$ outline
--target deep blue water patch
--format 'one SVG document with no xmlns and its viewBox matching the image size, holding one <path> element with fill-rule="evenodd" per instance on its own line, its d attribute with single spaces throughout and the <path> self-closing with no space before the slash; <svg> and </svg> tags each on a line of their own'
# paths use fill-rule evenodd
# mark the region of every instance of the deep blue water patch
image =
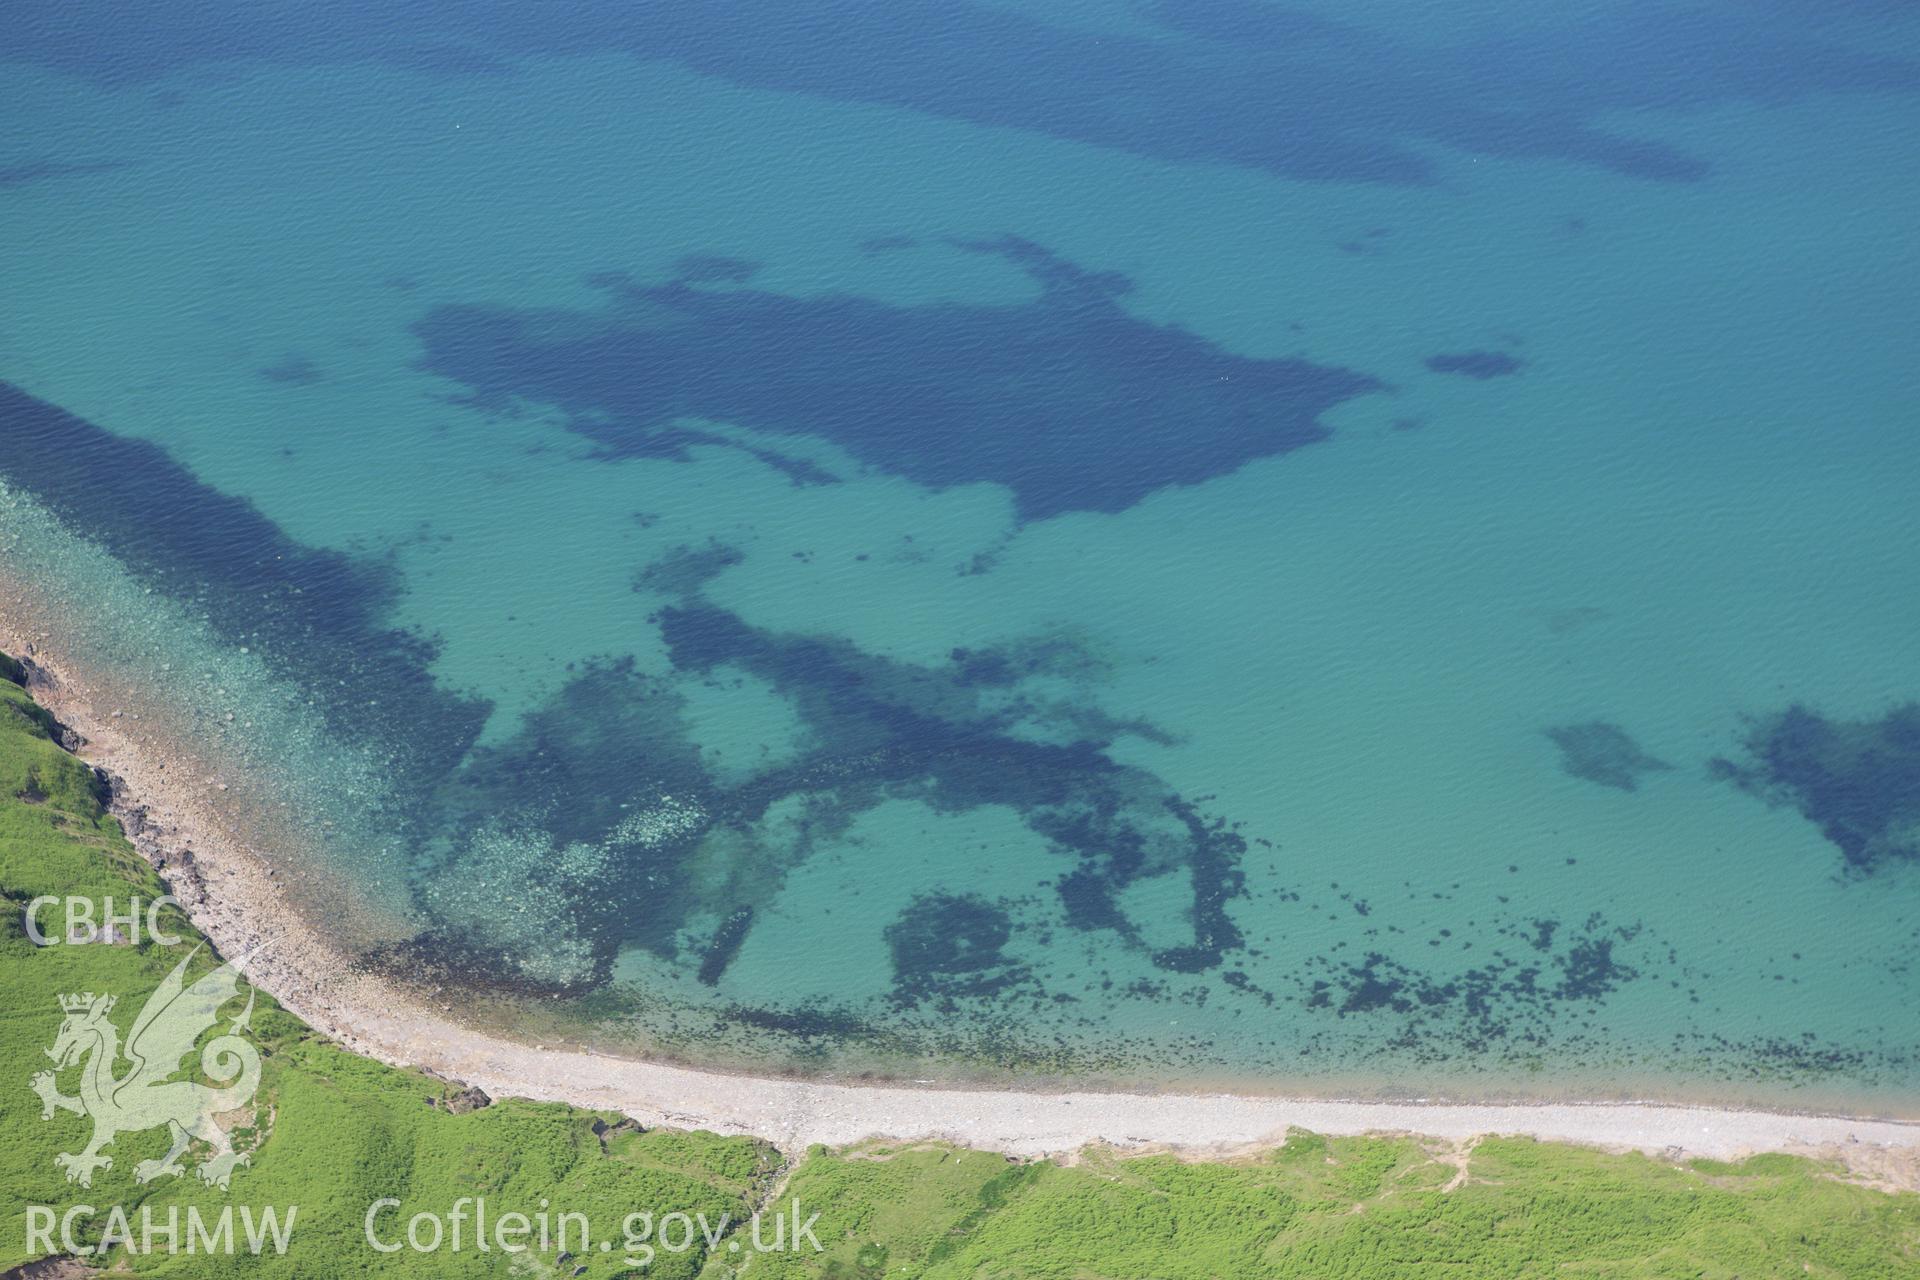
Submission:
<svg viewBox="0 0 1920 1280">
<path fill-rule="evenodd" d="M 373 60 L 451 79 L 501 74 L 529 57 L 627 52 L 747 86 L 899 108 L 1179 161 L 1226 163 L 1302 179 L 1420 183 L 1432 179 L 1431 143 L 1477 154 L 1567 160 L 1654 180 L 1693 180 L 1707 172 L 1707 159 L 1616 130 L 1635 111 L 1702 111 L 1734 101 L 1787 102 L 1813 93 L 1911 91 L 1920 88 L 1920 65 L 1844 47 L 1830 40 L 1820 7 L 1648 3 L 1583 13 L 1575 31 L 1528 22 L 1508 31 L 1488 9 L 1463 8 L 1446 43 L 1422 44 L 1287 5 L 1241 0 L 1162 0 L 1143 11 L 1160 33 L 1104 31 L 1048 23 L 1043 16 L 1000 4 L 895 5 L 839 0 L 775 8 L 745 0 L 667 6 L 596 0 L 556 6 L 426 0 L 386 5 L 253 5 L 240 0 L 188 0 L 136 10 L 35 0 L 9 8 L 8 54 L 109 83 L 148 81 L 196 64 L 257 60 L 302 64 Z"/>
<path fill-rule="evenodd" d="M 155 444 L 114 434 L 0 381 L 0 473 L 111 553 L 140 580 L 202 615 L 218 634 L 235 645 L 246 645 L 277 674 L 285 676 L 316 699 L 333 729 L 350 739 L 388 746 L 396 782 L 423 789 L 454 766 L 480 731 L 490 706 L 437 687 L 429 670 L 436 648 L 430 640 L 385 622 L 400 585 L 389 563 L 306 546 L 292 539 L 247 501 L 207 486 Z"/>
<path fill-rule="evenodd" d="M 1032 520 L 1074 510 L 1120 511 L 1162 488 L 1196 483 L 1327 438 L 1321 412 L 1381 384 L 1364 375 L 1296 360 L 1240 357 L 1185 331 L 1137 320 L 1120 304 L 1131 283 L 1116 273 L 1087 271 L 1025 240 L 967 246 L 1008 258 L 1042 285 L 1038 298 L 1018 304 L 897 306 L 854 296 L 793 297 L 749 288 L 706 289 L 684 275 L 657 285 L 610 281 L 608 305 L 595 315 L 472 304 L 437 306 L 416 325 L 429 369 L 468 386 L 477 404 L 505 407 L 524 400 L 555 405 L 568 413 L 569 428 L 597 442 L 607 457 L 685 456 L 689 445 L 731 442 L 687 424 L 690 419 L 724 420 L 766 435 L 809 435 L 833 441 L 866 465 L 937 488 L 989 480 L 1013 490 L 1019 515 Z M 714 278 L 703 259 L 696 278 Z"/>
</svg>

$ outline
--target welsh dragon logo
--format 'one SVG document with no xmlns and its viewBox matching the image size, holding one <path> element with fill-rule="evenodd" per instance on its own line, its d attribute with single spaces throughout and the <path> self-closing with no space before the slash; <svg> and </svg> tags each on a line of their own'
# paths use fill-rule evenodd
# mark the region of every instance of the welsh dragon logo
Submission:
<svg viewBox="0 0 1920 1280">
<path fill-rule="evenodd" d="M 57 1108 L 93 1118 L 92 1138 L 80 1152 L 55 1155 L 68 1180 L 89 1188 L 95 1169 L 111 1169 L 112 1159 L 99 1153 L 120 1134 L 167 1126 L 172 1144 L 163 1158 L 138 1162 L 133 1173 L 139 1184 L 186 1172 L 180 1158 L 196 1139 L 213 1146 L 214 1154 L 196 1169 L 203 1183 L 227 1190 L 233 1170 L 251 1159 L 236 1151 L 213 1117 L 250 1103 L 260 1083 L 260 1059 L 257 1049 L 240 1034 L 250 1026 L 254 994 L 249 986 L 246 1007 L 200 1051 L 200 1069 L 209 1079 L 229 1082 L 219 1087 L 171 1079 L 203 1033 L 217 1022 L 220 1008 L 238 995 L 240 971 L 251 954 L 225 963 L 188 986 L 183 976 L 198 946 L 162 982 L 140 1011 L 122 1048 L 117 1028 L 108 1020 L 117 998 L 89 993 L 62 995 L 58 1001 L 66 1015 L 52 1047 L 46 1051 L 56 1068 L 35 1074 L 30 1084 L 42 1101 L 41 1120 L 51 1120 Z M 71 1098 L 58 1092 L 56 1074 L 80 1065 L 79 1094 Z M 122 1075 L 114 1072 L 123 1056 L 131 1066 Z"/>
</svg>

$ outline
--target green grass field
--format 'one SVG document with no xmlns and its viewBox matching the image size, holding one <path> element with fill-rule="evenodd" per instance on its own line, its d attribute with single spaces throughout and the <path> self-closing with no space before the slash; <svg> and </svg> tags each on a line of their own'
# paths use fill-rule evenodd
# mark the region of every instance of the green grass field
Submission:
<svg viewBox="0 0 1920 1280">
<path fill-rule="evenodd" d="M 641 1131 L 614 1115 L 512 1100 L 460 1113 L 446 1105 L 459 1088 L 345 1053 L 258 992 L 248 1033 L 262 1055 L 260 1087 L 249 1104 L 221 1117 L 235 1148 L 250 1158 L 223 1191 L 194 1177 L 206 1149 L 190 1148 L 184 1174 L 137 1183 L 134 1166 L 166 1152 L 165 1131 L 121 1132 L 88 1189 L 69 1183 L 54 1157 L 86 1145 L 92 1120 L 60 1109 L 48 1120 L 30 1081 L 62 1027 L 64 993 L 115 994 L 112 1022 L 125 1035 L 147 998 L 200 939 L 176 911 L 160 921 L 182 944 L 38 945 L 25 932 L 26 906 L 39 896 L 156 900 L 164 887 L 123 838 L 92 772 L 53 742 L 51 720 L 18 688 L 19 667 L 0 657 L 0 1013 L 0 1273 L 50 1252 L 29 1242 L 30 1213 L 94 1207 L 73 1220 L 74 1243 L 97 1248 L 123 1210 L 136 1239 L 87 1260 L 123 1275 L 163 1277 L 545 1276 L 886 1277 L 1228 1278 L 1831 1277 L 1841 1280 L 1920 1276 L 1920 1197 L 1855 1187 L 1810 1161 L 1778 1156 L 1683 1166 L 1514 1139 L 1485 1139 L 1466 1152 L 1403 1138 L 1326 1139 L 1296 1131 L 1283 1147 L 1252 1158 L 1205 1163 L 1087 1151 L 1076 1163 L 1028 1162 L 931 1143 L 812 1151 L 793 1166 L 762 1142 L 667 1130 Z M 285 1253 L 139 1252 L 141 1223 L 236 1214 L 235 1239 L 244 1241 L 247 1215 L 298 1206 Z M 592 1231 L 521 1253 L 476 1249 L 469 1218 L 461 1251 L 450 1249 L 451 1210 L 465 1198 L 485 1198 L 491 1217 L 582 1214 Z M 381 1198 L 399 1200 L 375 1219 L 382 1243 L 401 1243 L 414 1212 L 438 1214 L 444 1247 L 428 1255 L 372 1249 L 363 1223 Z M 764 1203 L 760 1242 L 782 1235 L 787 1249 L 757 1253 L 747 1218 Z M 792 1238 L 795 1203 L 823 1249 Z M 188 969 L 195 978 L 219 963 L 202 945 Z M 224 1029 L 244 1002 L 238 996 L 219 1012 Z M 75 1065 L 57 1077 L 66 1092 L 84 1068 Z M 57 909 L 37 917 L 51 933 Z"/>
</svg>

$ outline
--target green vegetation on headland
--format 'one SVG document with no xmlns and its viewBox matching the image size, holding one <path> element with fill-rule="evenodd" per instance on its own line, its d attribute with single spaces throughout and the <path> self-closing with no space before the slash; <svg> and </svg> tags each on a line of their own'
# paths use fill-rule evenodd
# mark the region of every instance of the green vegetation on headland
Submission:
<svg viewBox="0 0 1920 1280">
<path fill-rule="evenodd" d="M 1700 1161 L 1686 1167 L 1515 1138 L 1484 1139 L 1463 1152 L 1406 1138 L 1325 1138 L 1295 1130 L 1283 1148 L 1228 1162 L 1089 1152 L 1071 1168 L 1050 1162 L 1011 1164 L 1001 1156 L 940 1146 L 886 1147 L 815 1154 L 801 1165 L 784 1192 L 821 1215 L 816 1233 L 831 1244 L 823 1259 L 757 1258 L 749 1274 L 759 1278 L 813 1276 L 845 1278 L 1015 1276 L 1051 1280 L 1114 1277 L 1191 1280 L 1293 1277 L 1309 1280 L 1547 1277 L 1887 1277 L 1920 1275 L 1920 1197 L 1889 1195 L 1838 1182 L 1811 1161 L 1764 1155 L 1733 1166 Z"/>
<path fill-rule="evenodd" d="M 124 1221 L 135 1239 L 85 1261 L 130 1276 L 464 1276 L 949 1277 L 1126 1277 L 1147 1280 L 1224 1277 L 1835 1277 L 1920 1277 L 1920 1197 L 1853 1186 L 1812 1161 L 1779 1156 L 1685 1166 L 1516 1139 L 1484 1139 L 1466 1152 L 1405 1138 L 1326 1139 L 1296 1131 L 1281 1149 L 1213 1163 L 1088 1151 L 1076 1163 L 1028 1162 L 939 1144 L 870 1144 L 840 1152 L 816 1148 L 792 1165 L 764 1142 L 666 1130 L 643 1131 L 615 1115 L 520 1101 L 493 1102 L 447 1082 L 359 1058 L 331 1044 L 258 992 L 244 1032 L 261 1056 L 260 1086 L 249 1103 L 219 1117 L 235 1149 L 248 1157 L 225 1191 L 201 1181 L 207 1147 L 189 1148 L 182 1173 L 136 1182 L 136 1165 L 166 1155 L 164 1128 L 119 1132 L 88 1188 L 69 1182 L 55 1155 L 85 1147 L 93 1118 L 60 1108 L 47 1120 L 30 1078 L 43 1069 L 66 1015 L 58 997 L 83 992 L 118 996 L 110 1019 L 123 1035 L 185 955 L 189 983 L 219 964 L 176 910 L 154 917 L 176 946 L 141 936 L 85 945 L 38 945 L 25 928 L 34 898 L 85 898 L 124 917 L 130 898 L 151 904 L 165 889 L 106 812 L 100 779 L 53 741 L 54 723 L 17 685 L 24 672 L 0 655 L 0 996 L 0 1268 L 47 1256 L 28 1241 L 29 1222 L 93 1205 L 71 1220 L 75 1243 L 96 1247 Z M 473 1200 L 485 1199 L 490 1233 L 512 1214 L 584 1215 L 593 1243 L 524 1253 L 476 1247 Z M 443 1246 L 430 1254 L 376 1251 L 366 1240 L 367 1212 L 385 1197 L 400 1201 L 374 1219 L 382 1243 L 403 1243 L 413 1213 L 435 1215 Z M 246 1252 L 247 1223 L 296 1205 L 285 1251 Z M 231 1209 L 237 1254 L 190 1252 L 189 1209 L 212 1230 Z M 632 1214 L 687 1215 L 662 1242 Z M 201 1042 L 229 1029 L 245 1001 L 232 997 Z M 43 905 L 34 921 L 56 935 L 62 908 Z M 62 1068 L 55 1089 L 72 1091 L 84 1065 Z M 451 1249 L 451 1231 L 464 1203 L 462 1249 Z M 197 1053 L 172 1078 L 197 1078 Z M 170 1252 L 164 1225 L 181 1223 Z"/>
</svg>

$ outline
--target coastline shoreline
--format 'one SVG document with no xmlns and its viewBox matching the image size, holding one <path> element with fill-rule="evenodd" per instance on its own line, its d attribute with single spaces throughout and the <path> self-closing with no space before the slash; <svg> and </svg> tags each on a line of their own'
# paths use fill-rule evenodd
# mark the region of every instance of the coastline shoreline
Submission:
<svg viewBox="0 0 1920 1280">
<path fill-rule="evenodd" d="M 114 810 L 139 854 L 157 866 L 193 921 L 224 955 L 245 955 L 266 940 L 261 920 L 282 928 L 249 967 L 249 977 L 318 1030 L 358 1054 L 481 1088 L 493 1096 L 524 1097 L 622 1113 L 640 1122 L 760 1137 L 790 1151 L 869 1139 L 944 1140 L 1021 1157 L 1066 1156 L 1088 1146 L 1215 1155 L 1277 1143 L 1291 1126 L 1331 1135 L 1401 1132 L 1457 1141 L 1494 1133 L 1685 1157 L 1732 1158 L 1768 1150 L 1837 1159 L 1858 1174 L 1895 1185 L 1920 1187 L 1920 1123 L 1848 1115 L 1673 1103 L 1620 1101 L 1425 1102 L 1175 1091 L 1079 1091 L 900 1081 L 851 1083 L 688 1067 L 576 1049 L 525 1044 L 461 1025 L 374 975 L 356 971 L 288 905 L 278 874 L 219 811 L 226 806 L 225 785 L 169 768 L 163 730 L 142 722 L 140 736 L 102 707 L 88 680 L 47 650 L 51 627 L 27 631 L 9 609 L 0 619 L 0 648 L 30 663 L 31 693 L 82 741 L 77 753 L 112 777 Z"/>
</svg>

